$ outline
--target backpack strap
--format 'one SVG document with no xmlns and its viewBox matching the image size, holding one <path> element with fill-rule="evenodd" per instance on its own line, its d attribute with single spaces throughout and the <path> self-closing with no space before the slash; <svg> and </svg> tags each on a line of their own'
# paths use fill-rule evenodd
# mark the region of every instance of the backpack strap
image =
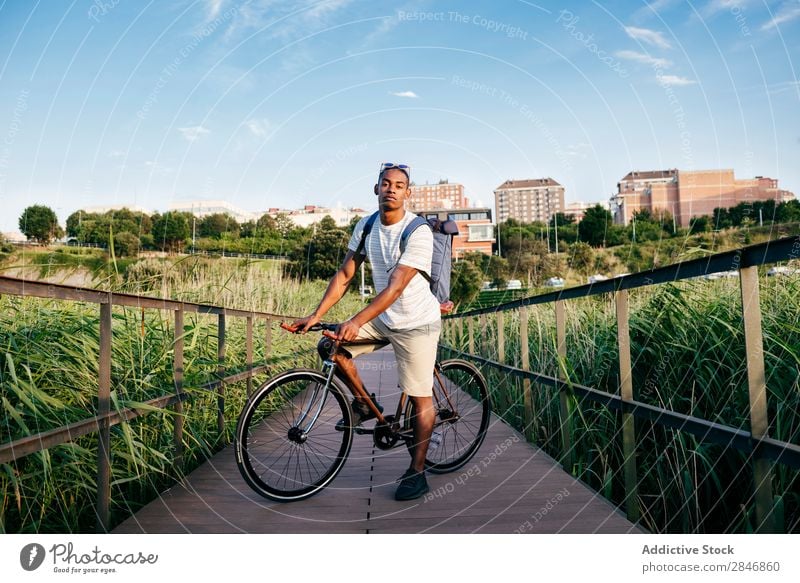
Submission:
<svg viewBox="0 0 800 583">
<path fill-rule="evenodd" d="M 409 238 L 416 230 L 424 225 L 431 229 L 431 226 L 428 221 L 421 216 L 417 215 L 404 229 L 401 235 L 399 246 L 401 255 L 405 252 Z M 418 271 L 430 284 L 431 280 L 431 276 L 424 271 L 418 270 Z"/>
<path fill-rule="evenodd" d="M 366 256 L 365 247 L 367 238 L 371 231 L 373 225 L 379 216 L 379 211 L 375 211 L 367 220 L 364 226 L 359 244 L 355 253 L 357 255 L 361 254 Z"/>
</svg>

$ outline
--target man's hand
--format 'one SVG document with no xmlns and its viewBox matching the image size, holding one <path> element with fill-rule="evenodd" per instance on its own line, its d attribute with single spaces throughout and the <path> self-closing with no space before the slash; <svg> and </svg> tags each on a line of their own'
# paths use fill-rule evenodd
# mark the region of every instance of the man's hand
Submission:
<svg viewBox="0 0 800 583">
<path fill-rule="evenodd" d="M 342 323 L 337 327 L 336 334 L 338 340 L 340 341 L 349 342 L 357 339 L 361 326 L 356 323 L 351 319 Z"/>
<path fill-rule="evenodd" d="M 314 314 L 313 314 L 295 321 L 290 326 L 295 329 L 299 333 L 306 333 L 310 327 L 320 322 L 320 318 Z"/>
</svg>

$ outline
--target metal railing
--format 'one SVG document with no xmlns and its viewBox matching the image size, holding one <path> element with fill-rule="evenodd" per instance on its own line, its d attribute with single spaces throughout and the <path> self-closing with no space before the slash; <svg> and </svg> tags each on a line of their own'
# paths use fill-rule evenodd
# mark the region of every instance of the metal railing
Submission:
<svg viewBox="0 0 800 583">
<path fill-rule="evenodd" d="M 564 467 L 571 468 L 571 437 L 568 428 L 570 394 L 622 412 L 622 439 L 624 486 L 624 505 L 628 518 L 635 522 L 641 518 L 637 487 L 639 480 L 635 454 L 637 442 L 634 419 L 644 420 L 665 427 L 689 433 L 704 441 L 725 445 L 747 454 L 752 464 L 755 499 L 755 514 L 759 532 L 772 532 L 780 530 L 774 522 L 772 486 L 772 462 L 800 469 L 800 446 L 770 438 L 769 431 L 758 274 L 758 266 L 800 258 L 800 237 L 790 237 L 608 280 L 521 299 L 488 308 L 477 309 L 445 317 L 445 330 L 450 338 L 456 337 L 453 327 L 457 320 L 467 319 L 466 353 L 451 346 L 441 346 L 446 351 L 461 355 L 523 380 L 524 426 L 530 427 L 533 411 L 532 382 L 558 389 L 560 402 L 560 444 Z M 629 315 L 629 290 L 738 269 L 741 290 L 749 400 L 750 432 L 683 414 L 635 400 L 633 393 Z M 564 377 L 567 350 L 565 301 L 610 293 L 614 297 L 619 367 L 619 394 L 612 394 L 573 382 Z M 540 304 L 554 304 L 557 352 L 561 379 L 530 371 L 527 307 Z M 505 364 L 505 335 L 504 313 L 512 310 L 519 311 L 519 335 L 521 368 Z M 481 332 L 487 329 L 486 317 L 494 313 L 497 329 L 497 361 L 476 354 L 475 321 L 477 316 Z"/>
<path fill-rule="evenodd" d="M 253 376 L 268 369 L 272 350 L 272 322 L 290 317 L 270 313 L 231 309 L 225 307 L 128 294 L 107 292 L 0 276 L 0 294 L 99 304 L 100 317 L 99 321 L 100 335 L 97 414 L 85 419 L 9 442 L 0 444 L 0 464 L 20 459 L 33 453 L 72 441 L 90 433 L 98 432 L 96 527 L 99 532 L 107 532 L 110 526 L 111 474 L 110 427 L 158 410 L 174 407 L 175 419 L 173 437 L 173 465 L 177 468 L 182 466 L 183 420 L 183 403 L 187 398 L 184 388 L 184 313 L 217 315 L 217 362 L 216 379 L 198 388 L 217 392 L 217 430 L 221 437 L 225 429 L 225 384 L 246 380 L 248 397 L 252 391 Z M 172 310 L 174 317 L 173 365 L 174 392 L 144 402 L 145 408 L 129 408 L 111 409 L 112 309 L 113 305 L 147 309 Z M 228 317 L 243 318 L 246 322 L 245 350 L 246 365 L 244 369 L 228 375 L 225 364 L 226 346 L 226 323 Z M 253 328 L 255 319 L 266 319 L 264 356 L 265 364 L 254 365 L 253 360 Z"/>
</svg>

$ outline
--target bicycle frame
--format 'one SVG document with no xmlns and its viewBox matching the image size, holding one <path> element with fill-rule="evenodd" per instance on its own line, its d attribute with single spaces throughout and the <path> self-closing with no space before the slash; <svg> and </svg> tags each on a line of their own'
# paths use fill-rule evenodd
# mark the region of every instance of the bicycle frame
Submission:
<svg viewBox="0 0 800 583">
<path fill-rule="evenodd" d="M 324 386 L 315 386 L 305 410 L 301 413 L 296 425 L 304 434 L 312 430 L 320 415 L 328 398 L 330 385 L 333 380 L 337 366 L 333 356 L 339 353 L 341 342 L 332 337 L 335 343 L 335 347 L 329 358 L 324 360 L 322 366 L 322 372 L 326 379 Z M 353 395 L 368 406 L 374 415 L 378 425 L 388 425 L 387 419 L 377 407 L 368 393 L 361 387 L 352 388 L 348 387 Z M 400 421 L 408 399 L 407 395 L 403 392 L 400 396 L 390 429 L 394 433 L 400 433 Z M 435 382 L 441 387 L 444 398 L 451 411 L 455 411 L 445 384 L 440 373 L 440 366 L 437 360 L 434 370 Z M 354 430 L 359 434 L 372 434 L 375 430 L 359 427 Z M 441 406 L 441 399 L 438 391 L 434 390 L 433 395 L 437 406 Z M 444 421 L 438 420 L 433 427 L 441 425 Z M 317 399 L 322 390 L 322 399 Z M 303 428 L 303 424 L 308 420 L 308 424 Z M 360 341 L 356 341 L 348 344 L 356 344 Z M 313 408 L 317 409 L 312 414 Z M 405 439 L 407 436 L 400 435 Z"/>
</svg>

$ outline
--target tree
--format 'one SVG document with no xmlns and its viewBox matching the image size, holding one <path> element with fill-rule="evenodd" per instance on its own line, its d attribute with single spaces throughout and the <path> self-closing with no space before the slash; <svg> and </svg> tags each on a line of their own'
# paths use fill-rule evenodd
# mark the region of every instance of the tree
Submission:
<svg viewBox="0 0 800 583">
<path fill-rule="evenodd" d="M 712 219 L 708 216 L 704 215 L 691 218 L 689 222 L 689 229 L 691 234 L 695 234 L 707 231 L 709 230 L 710 220 Z"/>
<path fill-rule="evenodd" d="M 123 232 L 121 233 L 117 233 L 114 237 L 114 251 L 117 256 L 124 257 L 135 257 L 138 253 L 141 245 L 140 238 L 129 232 Z"/>
<path fill-rule="evenodd" d="M 292 252 L 289 268 L 293 275 L 310 279 L 329 279 L 334 275 L 341 265 L 347 250 L 347 244 L 350 237 L 346 230 L 337 227 L 334 219 L 326 215 L 320 222 L 313 225 L 311 229 L 311 236 L 303 245 Z"/>
<path fill-rule="evenodd" d="M 562 226 L 575 223 L 575 215 L 569 215 L 560 212 L 555 214 L 550 220 L 549 224 L 551 228 L 557 226 Z"/>
<path fill-rule="evenodd" d="M 483 279 L 482 271 L 475 262 L 466 258 L 473 253 L 467 253 L 463 259 L 455 263 L 452 270 L 450 298 L 457 306 L 467 305 L 473 301 L 480 291 Z"/>
<path fill-rule="evenodd" d="M 226 213 L 214 213 L 204 217 L 199 221 L 198 228 L 198 236 L 220 239 L 225 232 L 239 232 L 239 226 L 236 220 L 230 215 Z"/>
<path fill-rule="evenodd" d="M 612 216 L 610 212 L 598 204 L 585 211 L 583 219 L 578 225 L 578 229 L 580 240 L 584 241 L 595 247 L 605 246 L 606 241 L 609 230 L 612 225 Z"/>
<path fill-rule="evenodd" d="M 178 212 L 171 211 L 161 215 L 154 215 L 153 224 L 153 236 L 155 243 L 160 249 L 168 251 L 181 251 L 190 234 L 189 223 L 186 214 Z"/>
<path fill-rule="evenodd" d="M 26 208 L 20 217 L 19 222 L 20 231 L 30 240 L 32 239 L 45 245 L 49 244 L 52 240 L 62 237 L 65 233 L 58 223 L 57 217 L 54 211 L 47 206 L 39 205 L 34 205 Z"/>
<path fill-rule="evenodd" d="M 587 243 L 580 241 L 570 245 L 568 249 L 568 266 L 582 274 L 588 274 L 593 270 L 595 262 L 594 252 L 591 246 Z"/>
</svg>

